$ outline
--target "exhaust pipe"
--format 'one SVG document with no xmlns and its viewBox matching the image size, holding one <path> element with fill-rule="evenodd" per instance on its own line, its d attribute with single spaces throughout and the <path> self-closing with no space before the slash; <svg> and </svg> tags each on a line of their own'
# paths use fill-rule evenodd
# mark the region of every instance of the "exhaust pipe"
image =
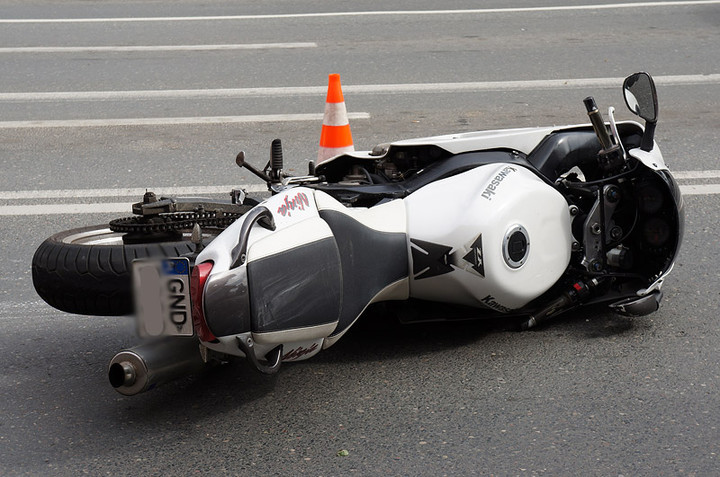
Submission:
<svg viewBox="0 0 720 477">
<path fill-rule="evenodd" d="M 131 396 L 149 390 L 160 384 L 201 370 L 205 365 L 199 350 L 199 343 L 196 338 L 179 338 L 175 337 L 146 343 L 120 352 L 111 360 L 108 370 L 108 375 L 110 383 L 120 394 Z"/>
</svg>

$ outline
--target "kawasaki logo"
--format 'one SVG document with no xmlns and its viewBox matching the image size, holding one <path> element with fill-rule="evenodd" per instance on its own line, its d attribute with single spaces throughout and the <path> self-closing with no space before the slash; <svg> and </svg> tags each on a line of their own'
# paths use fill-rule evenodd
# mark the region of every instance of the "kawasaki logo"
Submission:
<svg viewBox="0 0 720 477">
<path fill-rule="evenodd" d="M 497 302 L 495 298 L 491 295 L 487 295 L 487 296 L 481 299 L 480 301 L 487 306 L 503 313 L 508 313 L 513 310 Z"/>
<path fill-rule="evenodd" d="M 496 189 L 500 186 L 501 182 L 512 172 L 516 172 L 515 167 L 507 166 L 503 169 L 495 176 L 482 193 L 482 197 L 488 200 L 492 200 L 492 196 L 496 194 Z"/>
</svg>

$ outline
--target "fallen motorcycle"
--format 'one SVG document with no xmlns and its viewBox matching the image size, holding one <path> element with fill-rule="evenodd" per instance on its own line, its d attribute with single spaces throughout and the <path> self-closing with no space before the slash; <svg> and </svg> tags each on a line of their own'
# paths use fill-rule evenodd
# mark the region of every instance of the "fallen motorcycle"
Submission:
<svg viewBox="0 0 720 477">
<path fill-rule="evenodd" d="M 120 393 L 132 395 L 226 357 L 243 356 L 258 372 L 275 374 L 283 362 L 307 359 L 337 342 L 372 303 L 401 301 L 413 304 L 440 303 L 453 313 L 443 313 L 443 307 L 417 307 L 428 312 L 411 314 L 405 321 L 523 317 L 523 329 L 531 328 L 579 306 L 606 303 L 613 312 L 637 316 L 656 312 L 662 297 L 661 286 L 672 268 L 682 240 L 684 215 L 682 196 L 654 140 L 658 106 L 654 82 L 647 73 L 628 76 L 622 86 L 628 108 L 645 121 L 644 127 L 633 121 L 616 122 L 611 107 L 607 124 L 590 96 L 584 100 L 591 124 L 562 127 L 543 127 L 475 132 L 400 141 L 377 146 L 372 151 L 344 153 L 311 167 L 308 175 L 291 177 L 283 172 L 282 145 L 273 141 L 271 160 L 262 171 L 250 166 L 241 152 L 235 161 L 267 182 L 271 196 L 260 202 L 235 189 L 228 200 L 158 198 L 150 192 L 133 209 L 134 217 L 115 220 L 110 225 L 71 230 L 52 236 L 39 247 L 33 259 L 33 280 L 39 295 L 54 307 L 68 312 L 103 315 L 136 313 L 139 333 L 148 343 L 118 353 L 109 364 L 109 381 Z"/>
</svg>

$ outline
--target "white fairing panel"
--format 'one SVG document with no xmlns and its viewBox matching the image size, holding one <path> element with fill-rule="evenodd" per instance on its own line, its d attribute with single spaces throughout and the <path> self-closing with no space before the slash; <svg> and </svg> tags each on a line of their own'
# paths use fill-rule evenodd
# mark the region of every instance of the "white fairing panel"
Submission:
<svg viewBox="0 0 720 477">
<path fill-rule="evenodd" d="M 572 243 L 571 220 L 568 205 L 562 195 L 527 169 L 514 164 L 490 164 L 428 185 L 406 198 L 411 269 L 410 294 L 416 298 L 491 308 L 505 313 L 520 308 L 550 288 L 562 275 L 569 263 Z M 518 261 L 508 260 L 507 237 L 520 228 L 527 238 L 526 251 Z"/>
<path fill-rule="evenodd" d="M 394 200 L 369 208 L 362 207 L 352 208 L 346 207 L 326 193 L 321 191 L 315 191 L 315 198 L 318 210 L 333 210 L 338 211 L 356 220 L 366 226 L 377 231 L 393 233 L 406 233 L 406 210 L 401 199 Z"/>
<path fill-rule="evenodd" d="M 314 198 L 314 190 L 298 187 L 283 192 L 269 198 L 261 204 L 271 211 L 276 226 L 276 230 L 280 230 L 308 219 L 318 219 L 319 217 Z M 244 216 L 225 229 L 197 258 L 197 264 L 209 260 L 214 262 L 213 273 L 229 269 L 232 261 L 231 252 L 237 244 L 242 225 L 247 216 Z M 282 251 L 323 237 L 307 236 L 296 234 L 295 239 L 280 246 L 277 251 Z M 249 240 L 250 245 L 272 234 L 272 232 L 260 226 L 256 226 L 251 229 Z M 266 250 L 263 254 L 269 254 Z"/>
<path fill-rule="evenodd" d="M 436 145 L 452 153 L 457 154 L 464 152 L 497 148 L 510 148 L 528 154 L 548 135 L 558 128 L 550 127 L 536 127 L 534 128 L 526 128 L 480 131 L 445 135 L 405 140 L 393 142 L 392 146 L 407 146 L 431 144 Z"/>
<path fill-rule="evenodd" d="M 655 142 L 652 150 L 648 152 L 638 148 L 630 150 L 629 154 L 643 163 L 647 167 L 653 170 L 668 170 L 661 151 Z"/>
</svg>

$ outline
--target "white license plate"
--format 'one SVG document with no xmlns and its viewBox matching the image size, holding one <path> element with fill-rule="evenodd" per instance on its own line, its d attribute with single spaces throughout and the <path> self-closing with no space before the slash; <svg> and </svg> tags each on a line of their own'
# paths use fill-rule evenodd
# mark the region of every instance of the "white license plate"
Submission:
<svg viewBox="0 0 720 477">
<path fill-rule="evenodd" d="M 190 267 L 189 260 L 185 258 L 168 258 L 156 260 L 138 260 L 133 262 L 133 282 L 139 335 L 144 336 L 190 336 L 194 335 L 191 312 L 189 277 Z"/>
</svg>

